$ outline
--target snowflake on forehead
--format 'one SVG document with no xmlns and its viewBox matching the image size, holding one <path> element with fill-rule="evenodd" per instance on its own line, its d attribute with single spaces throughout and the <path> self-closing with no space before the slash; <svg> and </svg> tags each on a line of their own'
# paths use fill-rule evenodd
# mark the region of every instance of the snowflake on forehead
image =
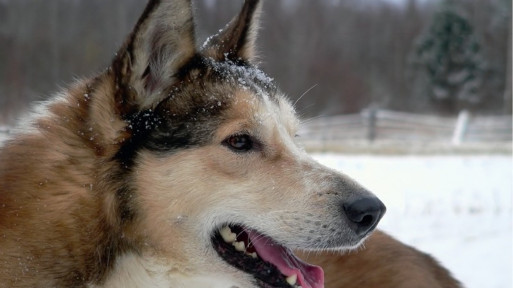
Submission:
<svg viewBox="0 0 513 288">
<path fill-rule="evenodd" d="M 257 94 L 268 95 L 269 92 L 273 92 L 277 89 L 273 78 L 270 77 L 256 66 L 244 65 L 239 65 L 231 60 L 217 61 L 211 58 L 206 59 L 206 64 L 213 69 L 216 73 L 234 84 L 241 86 L 241 88 L 254 90 Z"/>
</svg>

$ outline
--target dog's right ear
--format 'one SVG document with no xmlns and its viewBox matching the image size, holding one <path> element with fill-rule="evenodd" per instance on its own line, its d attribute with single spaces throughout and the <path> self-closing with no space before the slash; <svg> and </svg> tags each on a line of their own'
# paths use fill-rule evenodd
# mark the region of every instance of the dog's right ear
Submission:
<svg viewBox="0 0 513 288">
<path fill-rule="evenodd" d="M 176 72 L 196 54 L 194 28 L 191 0 L 150 0 L 146 8 L 129 37 L 114 59 L 112 69 L 116 79 L 116 104 L 120 114 L 126 114 L 127 110 L 151 108 L 166 96 L 162 92 L 176 81 L 175 76 Z"/>
<path fill-rule="evenodd" d="M 258 0 L 245 0 L 244 4 L 239 14 L 223 29 L 217 34 L 207 39 L 203 46 L 202 50 L 203 54 L 219 61 L 229 60 L 235 62 L 241 61 L 254 62 L 256 57 L 255 48 L 255 43 L 259 26 L 259 21 L 262 3 Z"/>
</svg>

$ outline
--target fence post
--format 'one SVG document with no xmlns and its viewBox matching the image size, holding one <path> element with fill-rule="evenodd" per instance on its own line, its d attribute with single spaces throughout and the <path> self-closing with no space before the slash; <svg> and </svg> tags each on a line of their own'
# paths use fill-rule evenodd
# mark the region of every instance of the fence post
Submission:
<svg viewBox="0 0 513 288">
<path fill-rule="evenodd" d="M 452 144 L 456 146 L 458 146 L 462 143 L 465 133 L 467 129 L 469 118 L 469 112 L 465 110 L 461 110 L 459 114 L 456 123 L 452 139 Z"/>
<path fill-rule="evenodd" d="M 373 142 L 376 138 L 376 125 L 377 111 L 376 107 L 372 106 L 365 111 L 368 112 L 364 114 L 367 118 L 367 139 L 369 142 Z"/>
</svg>

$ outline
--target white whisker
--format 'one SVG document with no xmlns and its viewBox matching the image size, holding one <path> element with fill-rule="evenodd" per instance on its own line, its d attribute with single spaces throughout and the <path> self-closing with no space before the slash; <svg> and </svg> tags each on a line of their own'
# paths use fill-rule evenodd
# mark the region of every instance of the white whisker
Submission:
<svg viewBox="0 0 513 288">
<path fill-rule="evenodd" d="M 308 89 L 293 103 L 293 107 L 296 107 L 296 104 L 310 91 L 317 86 L 319 85 L 317 84 L 315 84 Z"/>
</svg>

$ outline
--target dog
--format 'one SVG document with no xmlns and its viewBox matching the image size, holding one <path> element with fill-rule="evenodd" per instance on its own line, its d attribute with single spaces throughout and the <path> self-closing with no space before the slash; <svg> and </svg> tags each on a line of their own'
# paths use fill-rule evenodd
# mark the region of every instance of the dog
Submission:
<svg viewBox="0 0 513 288">
<path fill-rule="evenodd" d="M 308 156 L 295 139 L 298 121 L 293 107 L 271 78 L 257 67 L 255 47 L 261 3 L 257 0 L 246 0 L 239 14 L 221 31 L 207 40 L 201 48 L 196 45 L 193 15 L 190 0 L 150 0 L 135 27 L 106 70 L 93 78 L 79 81 L 44 104 L 27 121 L 28 126 L 3 145 L 0 155 L 0 287 L 209 287 L 216 288 L 291 287 L 314 288 L 324 287 L 323 269 L 298 259 L 291 250 L 321 251 L 350 249 L 358 246 L 373 230 L 387 209 L 379 199 L 349 177 L 321 165 Z"/>
</svg>

